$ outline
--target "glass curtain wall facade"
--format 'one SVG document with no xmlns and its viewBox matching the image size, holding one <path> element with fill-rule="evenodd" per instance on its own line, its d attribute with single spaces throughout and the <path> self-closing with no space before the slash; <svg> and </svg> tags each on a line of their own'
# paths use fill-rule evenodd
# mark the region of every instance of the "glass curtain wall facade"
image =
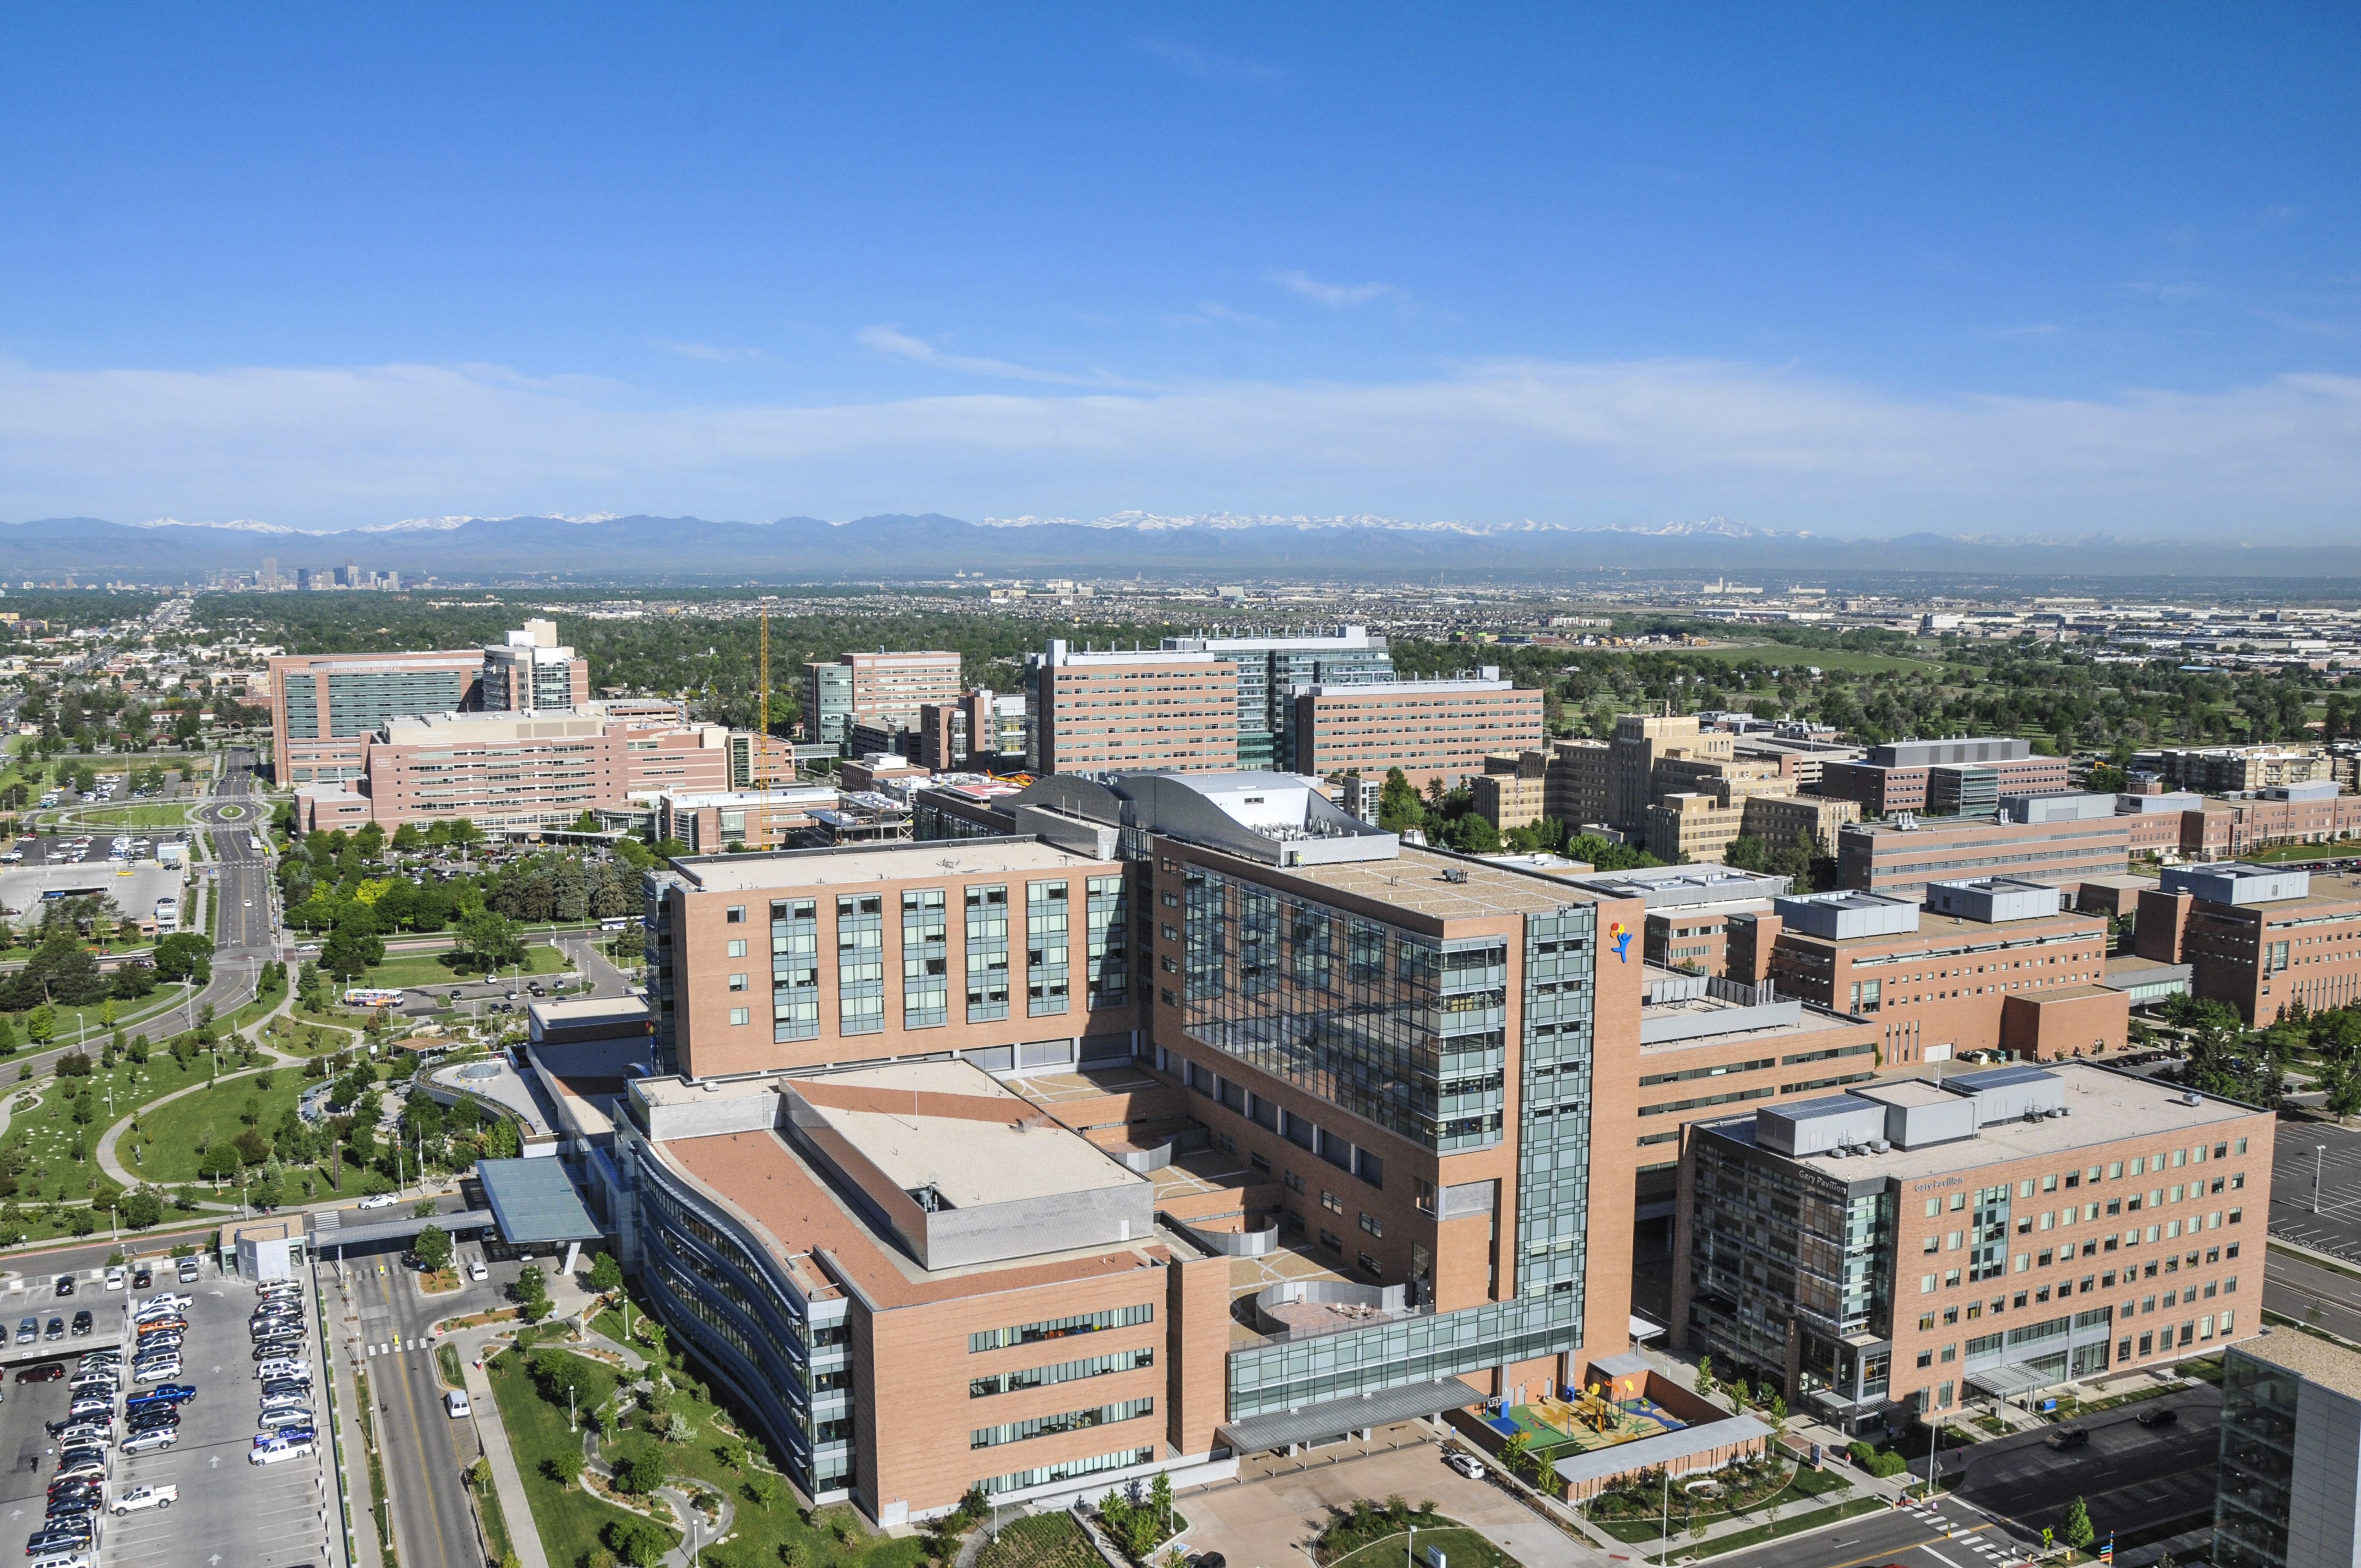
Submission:
<svg viewBox="0 0 2361 1568">
<path fill-rule="evenodd" d="M 1579 1300 L 1584 1281 L 1592 1080 L 1592 992 L 1596 911 L 1591 905 L 1569 905 L 1549 915 L 1529 915 L 1525 920 L 1517 1190 L 1516 1287 L 1519 1297 L 1567 1292 Z"/>
<path fill-rule="evenodd" d="M 1088 878 L 1086 883 L 1086 946 L 1087 1006 L 1091 1009 L 1122 1004 L 1129 1001 L 1129 942 L 1125 877 L 1119 876 Z"/>
<path fill-rule="evenodd" d="M 1323 906 L 1295 893 L 1191 867 L 1185 880 L 1185 1025 L 1194 1038 L 1433 1150 L 1443 1152 L 1498 1144 L 1504 1130 L 1507 948 L 1500 937 L 1437 941 Z"/>
<path fill-rule="evenodd" d="M 626 1163 L 636 1191 L 642 1279 L 667 1323 L 694 1342 L 701 1360 L 734 1388 L 741 1408 L 759 1423 L 782 1468 L 806 1495 L 817 1498 L 846 1489 L 852 1469 L 851 1369 L 843 1301 L 810 1301 L 771 1264 L 763 1249 L 741 1240 L 734 1227 L 668 1176 L 644 1145 L 633 1141 Z"/>
<path fill-rule="evenodd" d="M 817 900 L 773 901 L 770 905 L 775 1043 L 815 1038 L 819 1033 L 818 997 L 818 930 Z"/>
<path fill-rule="evenodd" d="M 1796 1165 L 1759 1154 L 1749 1145 L 1700 1127 L 1695 1133 L 1694 1239 L 1686 1265 L 1692 1274 L 1691 1322 L 1717 1355 L 1784 1376 L 1790 1321 L 1806 1339 L 1801 1358 L 1808 1387 L 1835 1388 L 1847 1402 L 1860 1398 L 1871 1380 L 1883 1385 L 1887 1368 L 1867 1365 L 1889 1349 L 1892 1337 L 1891 1263 L 1896 1223 L 1895 1199 L 1883 1184 L 1860 1192 Z M 1864 1334 L 1880 1343 L 1867 1347 L 1843 1343 Z"/>
<path fill-rule="evenodd" d="M 2233 1352 L 2224 1358 L 2213 1563 L 2219 1568 L 2304 1568 L 2290 1552 L 2301 1377 L 2295 1372 Z"/>
</svg>

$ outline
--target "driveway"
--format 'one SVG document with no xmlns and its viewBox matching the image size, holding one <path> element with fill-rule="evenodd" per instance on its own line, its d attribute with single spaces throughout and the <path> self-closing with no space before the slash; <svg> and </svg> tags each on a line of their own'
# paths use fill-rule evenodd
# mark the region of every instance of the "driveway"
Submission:
<svg viewBox="0 0 2361 1568">
<path fill-rule="evenodd" d="M 1311 1568 L 1309 1547 L 1334 1508 L 1366 1497 L 1379 1502 L 1397 1493 L 1412 1505 L 1433 1498 L 1441 1513 L 1476 1529 L 1529 1568 L 1608 1568 L 1609 1558 L 1537 1518 L 1500 1487 L 1460 1476 L 1442 1464 L 1440 1444 L 1424 1443 L 1323 1465 L 1314 1450 L 1312 1469 L 1181 1493 L 1175 1500 L 1191 1521 L 1186 1541 L 1192 1550 L 1224 1552 L 1233 1568 Z"/>
</svg>

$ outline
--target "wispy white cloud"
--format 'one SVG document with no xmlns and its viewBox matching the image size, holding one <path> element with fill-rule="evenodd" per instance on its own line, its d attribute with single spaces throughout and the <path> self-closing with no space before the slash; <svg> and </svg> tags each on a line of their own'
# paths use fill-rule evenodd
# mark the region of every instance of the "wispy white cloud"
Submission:
<svg viewBox="0 0 2361 1568">
<path fill-rule="evenodd" d="M 1403 292 L 1392 285 L 1373 281 L 1352 285 L 1341 285 L 1320 280 L 1299 269 L 1273 270 L 1269 275 L 1272 281 L 1291 291 L 1318 303 L 1334 308 L 1356 307 L 1379 299 L 1399 296 Z"/>
<path fill-rule="evenodd" d="M 1269 319 L 1231 307 L 1219 302 L 1208 301 L 1198 302 L 1193 315 L 1179 318 L 1185 322 L 1200 322 L 1209 320 L 1266 331 L 1276 330 L 1279 323 Z"/>
<path fill-rule="evenodd" d="M 2263 207 L 2260 215 L 2264 221 L 2273 223 L 2284 223 L 2291 221 L 2299 214 L 2301 209 L 2295 205 L 2276 203 Z"/>
<path fill-rule="evenodd" d="M 1038 388 L 862 402 L 661 406 L 598 378 L 534 377 L 452 366 L 82 371 L 0 363 L 0 516 L 259 517 L 306 529 L 423 516 L 646 511 L 743 517 L 936 510 L 962 515 L 1095 514 L 1145 505 L 1159 511 L 1379 511 L 1408 517 L 1530 517 L 1573 523 L 1716 512 L 1827 532 L 2092 530 L 2269 539 L 2352 539 L 2361 502 L 2361 377 L 2296 373 L 2204 392 L 2128 389 L 2100 398 L 1910 398 L 1787 368 L 1726 362 L 1499 359 L 1430 376 L 1364 383 L 1213 381 L 1151 390 Z"/>
<path fill-rule="evenodd" d="M 665 353 L 697 361 L 712 363 L 730 363 L 767 360 L 770 356 L 762 350 L 751 347 L 717 345 L 700 342 L 663 339 L 648 339 L 648 345 Z"/>
<path fill-rule="evenodd" d="M 1146 38 L 1137 43 L 1139 51 L 1178 71 L 1201 80 L 1237 82 L 1266 85 L 1283 81 L 1288 73 L 1279 68 L 1169 38 Z"/>
<path fill-rule="evenodd" d="M 998 359 L 946 354 L 929 341 L 906 334 L 895 326 L 880 324 L 861 329 L 854 336 L 862 345 L 888 357 L 972 375 L 1048 384 L 1082 387 L 1119 387 L 1132 384 L 1106 373 L 1074 374 L 1038 368 Z"/>
</svg>

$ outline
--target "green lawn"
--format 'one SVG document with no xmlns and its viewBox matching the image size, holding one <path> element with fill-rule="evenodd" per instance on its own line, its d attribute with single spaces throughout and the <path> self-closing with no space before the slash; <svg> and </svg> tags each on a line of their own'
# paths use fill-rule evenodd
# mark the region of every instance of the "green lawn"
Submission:
<svg viewBox="0 0 2361 1568">
<path fill-rule="evenodd" d="M 184 1071 L 169 1053 L 159 1050 L 142 1066 L 119 1058 L 115 1069 L 95 1070 L 86 1079 L 52 1079 L 12 1091 L 12 1105 L 36 1091 L 42 1102 L 33 1109 L 14 1111 L 1 1147 L 23 1151 L 24 1168 L 0 1212 L 0 1237 L 69 1234 L 68 1214 L 45 1221 L 34 1203 L 86 1202 L 103 1177 L 91 1155 L 99 1136 L 113 1121 L 148 1102 L 205 1079 L 204 1058 Z M 87 1085 L 88 1121 L 77 1123 L 68 1091 L 82 1091 Z M 107 1223 L 103 1212 L 95 1216 L 100 1228 Z"/>
<path fill-rule="evenodd" d="M 586 1493 L 580 1486 L 561 1484 L 549 1475 L 544 1463 L 567 1449 L 578 1450 L 579 1438 L 568 1431 L 566 1410 L 543 1399 L 523 1368 L 523 1357 L 512 1352 L 498 1355 L 487 1368 L 500 1413 L 527 1493 L 534 1525 L 554 1568 L 577 1568 L 601 1546 L 600 1532 L 611 1521 L 634 1517 Z"/>
<path fill-rule="evenodd" d="M 75 822 L 85 827 L 94 828 L 106 826 L 139 829 L 159 829 L 180 828 L 187 824 L 187 807 L 195 801 L 181 802 L 153 801 L 131 805 L 76 809 L 71 816 Z"/>
<path fill-rule="evenodd" d="M 1002 1528 L 997 1536 L 980 1548 L 974 1568 L 1104 1568 L 1103 1563 L 1070 1514 L 1061 1511 L 1016 1519 Z"/>
<path fill-rule="evenodd" d="M 483 977 L 472 971 L 463 971 L 443 961 L 449 952 L 428 951 L 390 954 L 385 962 L 370 970 L 359 985 L 384 988 L 406 988 L 453 983 Z M 536 944 L 525 948 L 522 973 L 526 977 L 556 973 L 567 967 L 564 953 L 544 945 Z M 514 971 L 504 969 L 503 977 Z"/>
<path fill-rule="evenodd" d="M 300 1068 L 283 1066 L 224 1075 L 214 1091 L 190 1095 L 142 1115 L 137 1132 L 126 1133 L 119 1144 L 121 1162 L 139 1175 L 160 1183 L 199 1183 L 198 1166 L 202 1149 L 213 1140 L 234 1137 L 253 1121 L 268 1137 L 295 1103 L 302 1089 L 316 1080 L 304 1079 Z M 199 1055 L 194 1080 L 203 1081 L 206 1058 Z M 265 1077 L 271 1080 L 268 1090 L 260 1086 Z"/>
<path fill-rule="evenodd" d="M 1814 1470 L 1797 1464 L 1784 1489 L 1744 1511 L 1750 1515 L 1761 1515 L 1774 1502 L 1784 1509 L 1797 1508 L 1813 1499 L 1850 1489 L 1850 1483 L 1831 1467 Z M 1594 1511 L 1590 1516 L 1593 1525 L 1628 1544 L 1645 1545 L 1660 1541 L 1662 1516 L 1636 1517 L 1602 1517 Z M 1726 1508 L 1700 1508 L 1697 1517 L 1711 1527 L 1731 1517 Z M 1683 1517 L 1676 1492 L 1672 1518 L 1675 1541 L 1684 1538 Z"/>
<path fill-rule="evenodd" d="M 1455 1568 L 1518 1568 L 1518 1561 L 1478 1533 L 1463 1528 L 1446 1527 L 1418 1530 L 1416 1545 L 1422 1553 L 1428 1548 L 1442 1552 Z M 1399 1533 L 1367 1543 L 1351 1552 L 1330 1561 L 1326 1568 L 1389 1568 L 1404 1561 L 1409 1544 L 1406 1534 Z"/>
<path fill-rule="evenodd" d="M 752 1472 L 730 1469 L 719 1453 L 730 1437 L 716 1420 L 723 1415 L 691 1373 L 675 1370 L 670 1374 L 679 1387 L 671 1410 L 687 1419 L 695 1433 L 689 1441 L 664 1448 L 669 1472 L 696 1478 L 739 1499 L 735 1541 L 726 1550 L 732 1563 L 777 1563 L 782 1545 L 798 1543 L 810 1568 L 919 1568 L 924 1552 L 920 1541 L 877 1537 L 831 1510 L 824 1510 L 807 1526 L 791 1506 L 783 1482 L 778 1500 L 767 1508 L 753 1506 L 746 1490 Z M 538 1468 L 555 1443 L 569 1442 L 564 1408 L 544 1402 L 512 1352 L 491 1363 L 496 1394 L 522 1468 L 531 1466 L 525 1483 L 553 1563 L 571 1568 L 585 1539 L 573 1503 Z M 573 1495 L 602 1519 L 613 1510 L 577 1491 Z M 529 1462 L 521 1430 L 537 1432 Z M 553 1535 L 550 1513 L 567 1515 Z M 841 1541 L 831 1527 L 840 1522 L 847 1526 Z M 602 1363 L 591 1362 L 605 1376 L 612 1374 Z M 627 1431 L 624 1442 L 644 1441 Z"/>
<path fill-rule="evenodd" d="M 1895 671 L 1925 673 L 1942 669 L 1940 657 L 1916 658 L 1851 650 L 1796 647 L 1773 642 L 1701 649 L 1639 650 L 1642 652 L 1676 652 L 1686 657 L 1702 657 L 1734 663 L 1759 662 L 1766 666 L 1787 669 L 1809 666 L 1867 673 Z"/>
</svg>

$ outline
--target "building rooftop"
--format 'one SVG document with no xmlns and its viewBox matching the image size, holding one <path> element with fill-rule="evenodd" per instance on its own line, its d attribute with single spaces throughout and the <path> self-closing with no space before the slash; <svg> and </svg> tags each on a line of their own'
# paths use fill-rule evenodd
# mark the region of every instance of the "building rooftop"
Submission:
<svg viewBox="0 0 2361 1568">
<path fill-rule="evenodd" d="M 1403 912 L 1440 920 L 1488 918 L 1549 911 L 1571 905 L 1595 902 L 1598 895 L 1582 885 L 1564 879 L 1403 843 L 1396 859 L 1301 865 L 1288 867 L 1289 874 L 1312 884 L 1388 905 Z"/>
<path fill-rule="evenodd" d="M 1610 897 L 1642 897 L 1651 910 L 1671 906 L 1763 900 L 1789 893 L 1790 878 L 1718 866 L 1686 865 L 1640 869 L 1592 875 L 1585 883 Z"/>
<path fill-rule="evenodd" d="M 2361 1399 L 2361 1353 L 2289 1327 L 2272 1327 L 2233 1346 L 2234 1352 L 2293 1372 L 2308 1381 L 2351 1398 Z"/>
<path fill-rule="evenodd" d="M 1145 1186 L 1146 1179 L 1126 1169 L 970 1062 L 945 1060 L 913 1062 L 785 1080 L 781 1086 L 904 1192 L 930 1188 L 953 1208 L 972 1208 L 1083 1190 Z"/>
<path fill-rule="evenodd" d="M 935 876 L 1011 874 L 1071 870 L 1102 862 L 1035 839 L 1014 837 L 984 839 L 958 839 L 862 845 L 850 848 L 681 858 L 672 862 L 698 890 L 755 892 Z"/>
<path fill-rule="evenodd" d="M 1969 1075 L 1911 1075 L 1927 1084 L 1953 1083 L 1946 1094 L 1964 1091 L 1970 1080 L 1987 1092 L 2052 1077 L 2068 1114 L 2031 1120 L 2017 1117 L 1984 1123 L 1972 1137 L 1828 1161 L 1803 1158 L 1849 1184 L 1880 1179 L 1916 1180 L 2022 1159 L 2058 1157 L 2081 1148 L 2154 1135 L 2160 1150 L 2191 1127 L 2213 1128 L 2262 1113 L 2235 1102 L 2201 1094 L 2195 1105 L 2186 1103 L 2187 1090 L 2070 1059 Z M 1877 1103 L 1901 1103 L 1891 1099 L 1901 1078 L 1823 1099 L 1779 1108 L 1781 1115 L 1795 1120 L 1840 1114 Z M 1752 1146 L 1756 1142 L 1757 1121 L 1752 1115 L 1708 1124 L 1706 1132 Z"/>
</svg>

